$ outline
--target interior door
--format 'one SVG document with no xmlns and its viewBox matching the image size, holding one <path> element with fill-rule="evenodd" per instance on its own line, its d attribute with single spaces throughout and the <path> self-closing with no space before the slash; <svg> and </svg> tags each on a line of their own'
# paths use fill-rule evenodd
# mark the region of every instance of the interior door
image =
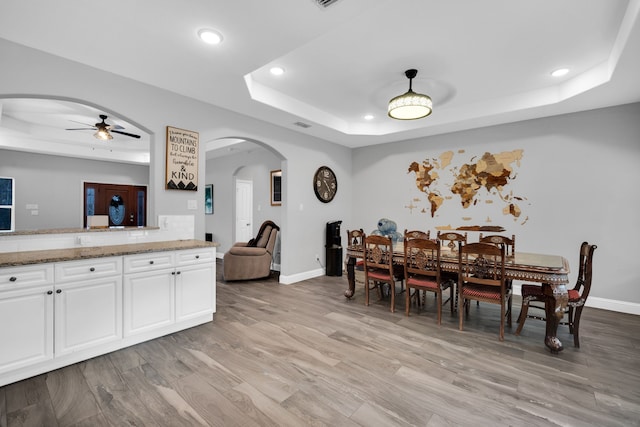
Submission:
<svg viewBox="0 0 640 427">
<path fill-rule="evenodd" d="M 253 237 L 252 223 L 253 207 L 253 199 L 252 195 L 253 189 L 253 182 L 246 180 L 236 180 L 236 242 L 246 242 Z"/>
</svg>

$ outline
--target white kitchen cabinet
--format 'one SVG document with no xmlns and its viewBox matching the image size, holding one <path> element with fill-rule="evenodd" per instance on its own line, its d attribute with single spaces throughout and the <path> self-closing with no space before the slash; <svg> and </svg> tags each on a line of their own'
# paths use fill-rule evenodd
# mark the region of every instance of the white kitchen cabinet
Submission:
<svg viewBox="0 0 640 427">
<path fill-rule="evenodd" d="M 176 257 L 177 261 L 176 272 L 176 320 L 181 321 L 215 312 L 215 300 L 216 296 L 215 291 L 215 254 L 210 250 L 196 250 L 188 251 L 187 250 L 177 252 Z"/>
<path fill-rule="evenodd" d="M 171 324 L 213 314 L 215 310 L 215 252 L 211 248 L 125 256 L 124 263 L 124 335 L 128 336 L 148 332 Z"/>
<path fill-rule="evenodd" d="M 122 339 L 122 256 L 59 263 L 55 265 L 56 278 L 55 293 L 55 345 L 54 349 L 56 356 L 59 356 Z"/>
<path fill-rule="evenodd" d="M 161 250 L 136 254 L 120 254 L 84 259 L 19 266 L 4 265 L 0 270 L 0 386 L 4 385 L 148 340 L 211 321 L 216 308 L 215 247 L 208 246 L 191 249 Z M 158 243 L 161 249 L 165 243 Z"/>
<path fill-rule="evenodd" d="M 150 270 L 140 273 L 124 274 L 124 293 L 123 297 L 124 303 L 124 337 L 154 330 L 171 324 L 175 322 L 175 285 L 173 269 L 162 268 L 158 270 Z"/>
<path fill-rule="evenodd" d="M 40 362 L 44 362 L 53 358 L 53 312 L 54 308 L 53 281 L 49 284 L 29 285 L 22 286 L 20 273 L 17 268 L 9 277 L 18 278 L 12 284 L 0 282 L 0 374 L 18 369 Z M 41 268 L 50 269 L 52 278 L 53 266 L 39 266 Z M 40 271 L 36 274 L 48 273 Z"/>
</svg>

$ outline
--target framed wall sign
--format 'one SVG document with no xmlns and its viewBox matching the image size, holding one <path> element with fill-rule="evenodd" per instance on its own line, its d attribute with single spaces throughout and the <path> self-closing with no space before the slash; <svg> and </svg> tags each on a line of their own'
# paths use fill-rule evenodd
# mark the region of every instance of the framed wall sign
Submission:
<svg viewBox="0 0 640 427">
<path fill-rule="evenodd" d="M 271 195 L 270 202 L 272 206 L 280 206 L 282 203 L 282 174 L 281 170 L 274 170 L 270 172 L 270 193 Z"/>
<path fill-rule="evenodd" d="M 197 191 L 198 187 L 198 168 L 199 146 L 199 134 L 196 132 L 167 126 L 166 143 L 166 189 L 172 189 Z"/>
<path fill-rule="evenodd" d="M 208 184 L 206 185 L 205 186 L 205 214 L 213 214 L 214 212 L 214 187 L 212 184 Z"/>
</svg>

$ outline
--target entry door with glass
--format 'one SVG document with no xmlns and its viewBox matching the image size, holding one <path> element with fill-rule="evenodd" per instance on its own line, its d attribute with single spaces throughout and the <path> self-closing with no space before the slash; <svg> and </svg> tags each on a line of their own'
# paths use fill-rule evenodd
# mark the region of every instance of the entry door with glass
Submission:
<svg viewBox="0 0 640 427">
<path fill-rule="evenodd" d="M 112 227 L 146 226 L 146 186 L 120 185 L 114 184 L 92 183 L 84 183 L 84 228 L 87 224 L 87 216 L 98 215 L 107 215 L 109 219 L 109 226 Z"/>
</svg>

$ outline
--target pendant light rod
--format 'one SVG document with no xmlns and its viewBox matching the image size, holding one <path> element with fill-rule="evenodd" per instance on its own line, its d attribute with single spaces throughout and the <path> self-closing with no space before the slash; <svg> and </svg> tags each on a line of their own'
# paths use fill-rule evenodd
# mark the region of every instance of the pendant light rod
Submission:
<svg viewBox="0 0 640 427">
<path fill-rule="evenodd" d="M 409 89 L 405 94 L 395 97 L 389 101 L 388 110 L 388 116 L 394 119 L 401 120 L 413 120 L 425 117 L 432 113 L 432 101 L 429 96 L 417 93 L 412 90 L 412 79 L 416 77 L 417 73 L 417 69 L 409 69 L 405 71 L 405 75 L 409 80 Z"/>
</svg>

